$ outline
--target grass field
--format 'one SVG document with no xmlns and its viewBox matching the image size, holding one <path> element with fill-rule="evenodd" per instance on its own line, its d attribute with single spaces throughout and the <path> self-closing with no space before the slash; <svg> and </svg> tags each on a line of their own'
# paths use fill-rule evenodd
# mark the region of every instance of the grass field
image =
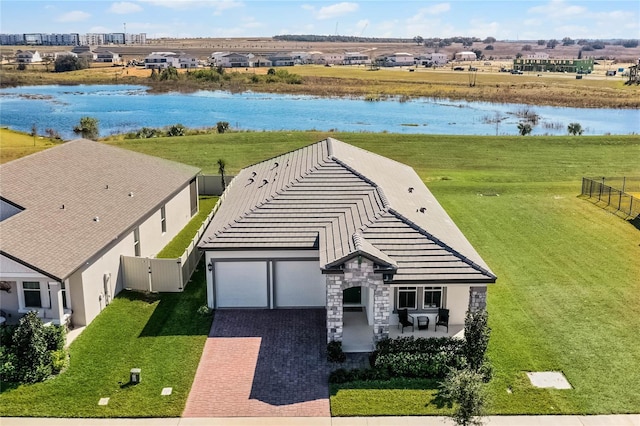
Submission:
<svg viewBox="0 0 640 426">
<path fill-rule="evenodd" d="M 579 198 L 582 176 L 640 176 L 640 139 L 636 136 L 570 137 L 488 137 L 370 134 L 333 134 L 336 138 L 411 165 L 419 174 L 499 278 L 489 291 L 488 306 L 493 332 L 489 352 L 495 368 L 495 377 L 490 386 L 490 411 L 495 414 L 604 413 L 640 412 L 640 348 L 637 331 L 640 327 L 640 265 L 638 261 L 640 233 L 633 225 Z M 314 132 L 288 133 L 244 133 L 120 142 L 116 145 L 196 165 L 208 173 L 216 173 L 215 159 L 225 158 L 229 175 L 247 165 L 319 140 L 328 135 Z M 345 389 L 336 391 L 331 400 L 334 415 L 405 414 L 404 402 L 416 408 L 416 397 L 427 403 L 434 390 Z M 562 370 L 575 388 L 569 391 L 535 389 L 527 383 L 525 371 Z M 412 414 L 441 412 L 432 403 Z"/>
<path fill-rule="evenodd" d="M 499 278 L 496 284 L 489 287 L 488 306 L 492 336 L 488 352 L 494 367 L 494 378 L 489 387 L 491 400 L 488 411 L 494 414 L 640 413 L 640 343 L 637 336 L 640 328 L 640 235 L 636 222 L 627 222 L 579 197 L 582 176 L 640 176 L 640 138 L 633 136 L 494 137 L 341 133 L 329 135 L 412 166 Z M 115 145 L 197 166 L 205 173 L 217 173 L 216 159 L 224 158 L 230 175 L 248 165 L 320 140 L 330 134 L 310 132 L 256 132 L 219 134 L 110 142 Z M 433 397 L 435 385 L 418 382 L 396 383 L 390 386 L 372 383 L 351 390 L 347 386 L 332 388 L 331 406 L 333 415 L 443 414 Z M 70 382 L 79 385 L 72 361 L 82 362 L 79 348 L 98 336 L 88 335 L 73 348 L 71 369 L 49 383 L 7 391 L 0 398 L 0 414 L 61 413 L 72 398 L 58 395 L 72 392 Z M 525 371 L 562 370 L 575 389 L 569 390 L 534 389 L 528 382 Z M 92 388 L 81 404 L 97 401 L 96 397 L 108 396 Z M 159 415 L 180 412 L 183 399 L 178 399 L 174 408 L 152 414 Z M 178 356 L 164 357 L 168 369 L 183 362 Z M 31 406 L 31 388 L 38 399 L 57 398 Z M 144 413 L 123 403 L 121 413 Z M 115 317 L 100 316 L 96 321 L 116 321 Z M 68 414 L 80 415 L 83 411 L 68 409 Z M 129 344 L 150 342 L 140 337 Z M 55 388 L 56 380 L 65 383 L 65 388 Z"/>
<path fill-rule="evenodd" d="M 0 128 L 0 164 L 34 153 L 55 145 L 56 143 L 47 138 L 41 137 L 35 137 L 21 132 L 17 132 L 6 128 Z"/>
</svg>

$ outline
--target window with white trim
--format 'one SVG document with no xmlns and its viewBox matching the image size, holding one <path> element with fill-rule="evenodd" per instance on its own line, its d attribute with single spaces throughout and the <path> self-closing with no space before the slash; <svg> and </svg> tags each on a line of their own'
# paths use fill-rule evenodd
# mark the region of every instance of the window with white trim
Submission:
<svg viewBox="0 0 640 426">
<path fill-rule="evenodd" d="M 133 233 L 134 237 L 134 254 L 137 258 L 141 255 L 140 244 L 140 239 L 139 228 L 135 228 Z"/>
<path fill-rule="evenodd" d="M 23 281 L 22 285 L 24 300 L 24 306 L 27 308 L 42 308 L 42 300 L 39 282 L 35 282 Z"/>
<path fill-rule="evenodd" d="M 396 309 L 417 309 L 417 287 L 398 287 Z"/>
<path fill-rule="evenodd" d="M 434 308 L 438 308 L 442 307 L 443 295 L 442 287 L 424 287 L 423 294 L 423 309 Z"/>
<path fill-rule="evenodd" d="M 166 233 L 167 228 L 166 227 L 166 210 L 165 206 L 162 206 L 160 210 L 161 218 L 161 230 L 163 234 Z"/>
<path fill-rule="evenodd" d="M 62 296 L 63 306 L 64 309 L 68 309 L 67 297 L 67 293 L 66 289 L 65 284 L 63 281 L 61 284 L 61 292 Z"/>
</svg>

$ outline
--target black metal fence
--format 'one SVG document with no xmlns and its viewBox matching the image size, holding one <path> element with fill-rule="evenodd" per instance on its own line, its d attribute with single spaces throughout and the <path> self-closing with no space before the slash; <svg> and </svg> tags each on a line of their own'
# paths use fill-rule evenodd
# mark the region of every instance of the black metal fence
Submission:
<svg viewBox="0 0 640 426">
<path fill-rule="evenodd" d="M 612 210 L 629 218 L 634 218 L 640 215 L 640 178 L 608 178 L 605 177 L 598 179 L 583 178 L 581 195 L 585 196 L 600 204 L 604 207 Z"/>
</svg>

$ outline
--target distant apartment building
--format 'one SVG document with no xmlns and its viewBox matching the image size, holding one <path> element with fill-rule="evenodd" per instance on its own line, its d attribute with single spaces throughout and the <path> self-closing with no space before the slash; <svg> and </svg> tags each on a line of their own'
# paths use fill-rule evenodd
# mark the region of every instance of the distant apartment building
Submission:
<svg viewBox="0 0 640 426">
<path fill-rule="evenodd" d="M 540 59 L 520 58 L 513 60 L 513 69 L 520 71 L 545 72 L 590 73 L 593 71 L 594 65 L 594 59 Z"/>
<path fill-rule="evenodd" d="M 146 33 L 135 34 L 115 33 L 90 33 L 86 34 L 70 33 L 58 33 L 54 34 L 38 33 L 24 33 L 22 34 L 0 34 L 0 45 L 56 46 L 96 45 L 113 44 L 146 44 Z"/>
</svg>

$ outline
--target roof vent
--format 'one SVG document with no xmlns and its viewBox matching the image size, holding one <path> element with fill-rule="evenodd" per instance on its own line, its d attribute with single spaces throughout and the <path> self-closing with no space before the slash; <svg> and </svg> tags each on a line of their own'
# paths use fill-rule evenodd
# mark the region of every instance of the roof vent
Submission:
<svg viewBox="0 0 640 426">
<path fill-rule="evenodd" d="M 248 181 L 247 185 L 246 186 L 250 185 L 250 184 L 254 183 L 255 180 L 253 178 L 249 178 Z"/>
<path fill-rule="evenodd" d="M 135 196 L 134 195 L 133 192 L 129 192 L 128 196 L 131 197 Z"/>
<path fill-rule="evenodd" d="M 273 168 L 277 168 L 279 165 L 279 163 L 277 162 L 275 162 Z"/>
<path fill-rule="evenodd" d="M 415 190 L 414 189 L 413 187 L 409 187 L 408 190 L 409 193 L 411 193 Z"/>
<path fill-rule="evenodd" d="M 63 203 L 60 208 L 60 209 L 64 210 L 65 209 L 65 205 Z"/>
<path fill-rule="evenodd" d="M 109 185 L 107 183 L 105 186 L 105 189 L 109 189 Z"/>
<path fill-rule="evenodd" d="M 94 223 L 95 222 L 99 222 L 99 220 L 100 220 L 98 216 L 97 216 L 93 218 Z"/>
<path fill-rule="evenodd" d="M 269 183 L 270 182 L 266 179 L 263 179 L 261 187 L 262 186 L 263 186 Z"/>
<path fill-rule="evenodd" d="M 419 209 L 420 213 L 424 213 L 426 212 L 426 208 L 424 207 L 422 207 Z"/>
<path fill-rule="evenodd" d="M 257 172 L 253 171 L 252 173 L 252 177 L 255 177 L 257 174 Z"/>
</svg>

